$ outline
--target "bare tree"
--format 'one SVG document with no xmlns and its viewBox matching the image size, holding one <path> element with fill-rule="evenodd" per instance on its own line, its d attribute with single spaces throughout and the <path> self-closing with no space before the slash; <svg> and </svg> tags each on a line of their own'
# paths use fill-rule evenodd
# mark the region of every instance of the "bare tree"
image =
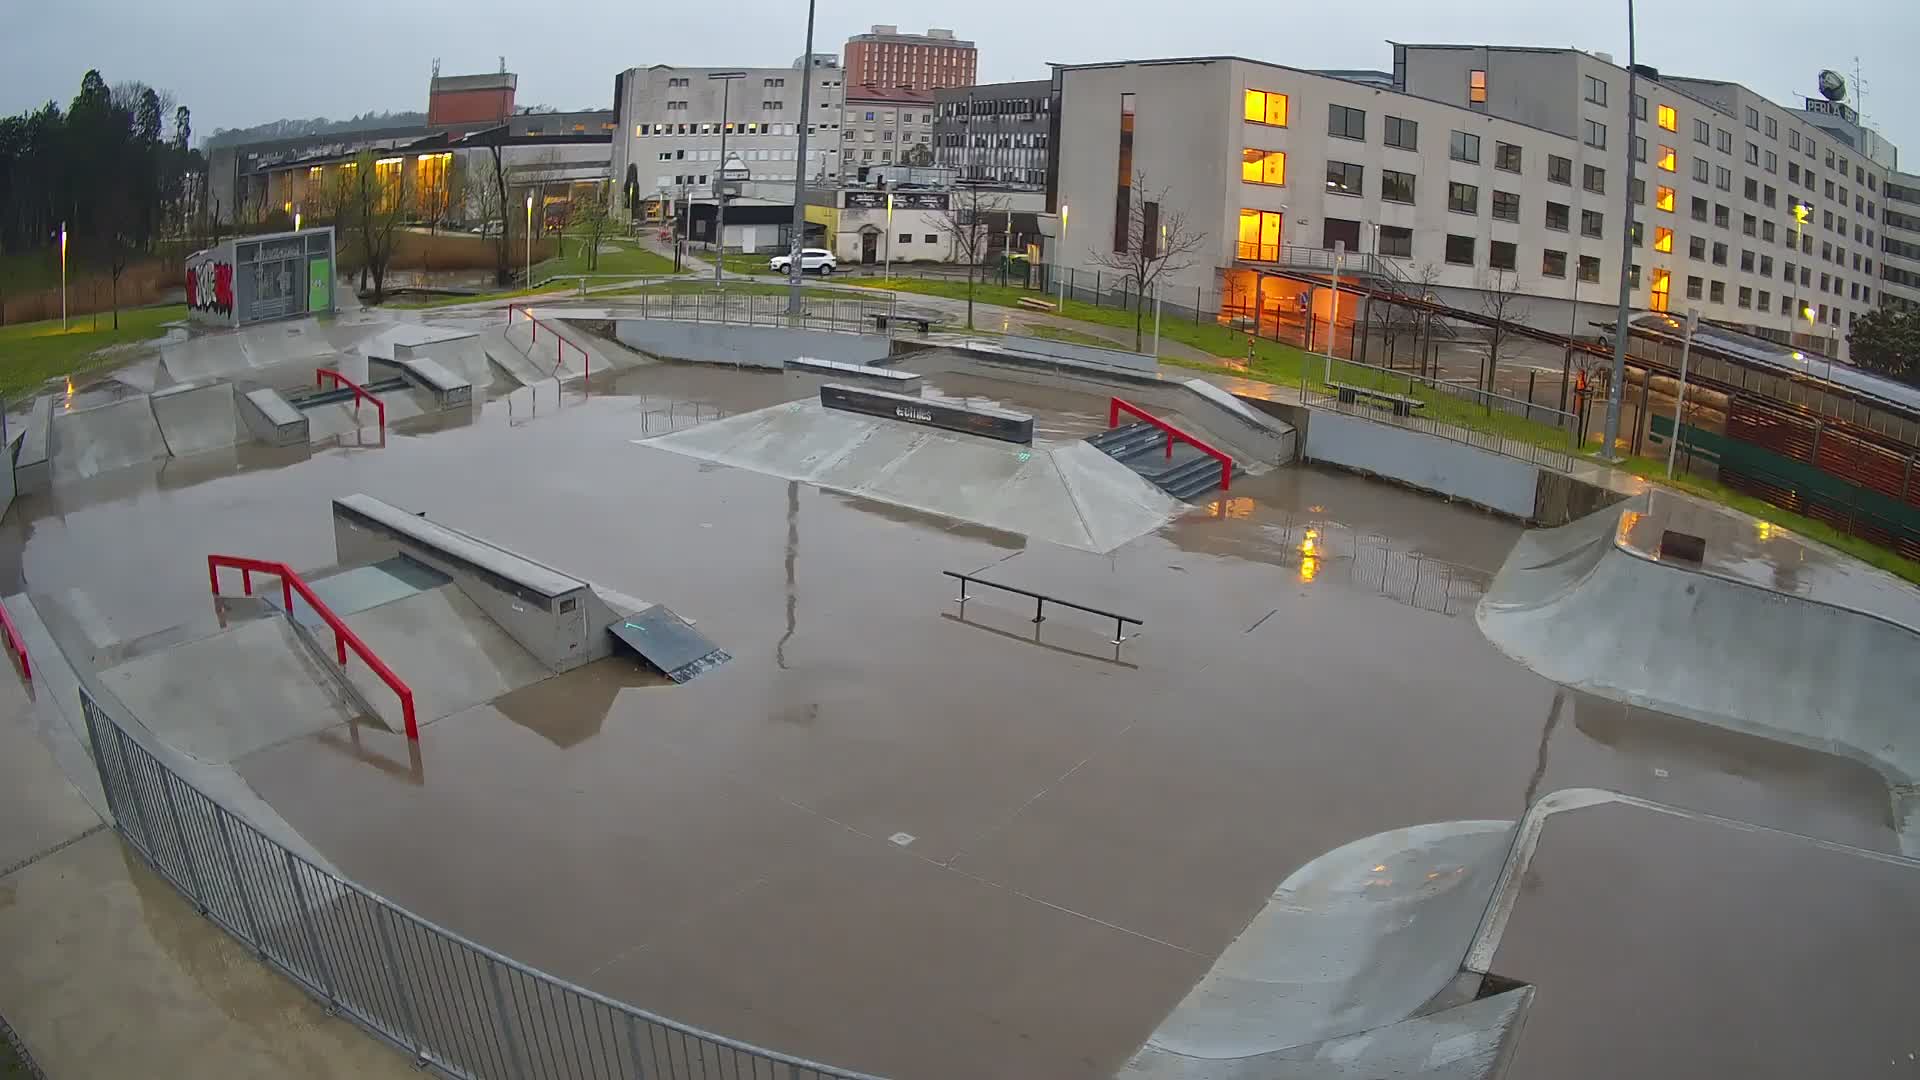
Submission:
<svg viewBox="0 0 1920 1080">
<path fill-rule="evenodd" d="M 948 240 L 953 257 L 967 265 L 967 329 L 974 329 L 974 303 L 976 274 L 989 252 L 994 233 L 990 219 L 995 215 L 1007 212 L 1005 200 L 974 184 L 949 193 L 947 208 L 935 219 L 937 228 Z"/>
<path fill-rule="evenodd" d="M 385 278 L 392 259 L 402 223 L 408 217 L 411 201 L 408 179 L 410 171 L 402 167 L 381 170 L 372 151 L 363 151 L 355 161 L 349 197 L 353 219 L 354 234 L 362 261 L 363 274 L 371 277 L 374 304 L 383 302 Z"/>
<path fill-rule="evenodd" d="M 596 181 L 585 189 L 575 188 L 569 211 L 569 225 L 577 230 L 586 246 L 585 267 L 588 272 L 596 271 L 600 242 L 609 230 L 611 221 L 609 181 Z"/>
<path fill-rule="evenodd" d="M 1091 252 L 1092 263 L 1118 272 L 1132 283 L 1135 296 L 1135 352 L 1143 347 L 1146 299 L 1162 274 L 1185 269 L 1206 238 L 1177 206 L 1172 205 L 1168 188 L 1150 189 L 1144 171 L 1135 171 L 1131 184 L 1124 246 L 1108 250 L 1096 246 Z"/>
<path fill-rule="evenodd" d="M 1433 338 L 1433 314 L 1423 309 L 1415 309 L 1413 341 L 1414 357 L 1414 369 L 1424 375 L 1429 375 L 1426 352 L 1431 350 Z M 1434 298 L 1433 288 L 1443 274 L 1439 265 L 1429 262 L 1415 266 L 1412 276 L 1408 280 L 1407 291 L 1421 301 L 1432 302 Z"/>
<path fill-rule="evenodd" d="M 483 164 L 485 174 L 472 186 L 483 223 L 498 222 L 499 227 L 495 237 L 496 263 L 496 286 L 506 286 L 511 280 L 510 242 L 509 238 L 512 215 L 509 207 L 507 170 L 503 158 L 506 129 L 504 125 L 491 132 L 487 143 L 488 157 Z"/>
<path fill-rule="evenodd" d="M 1525 319 L 1528 309 L 1521 299 L 1518 277 L 1512 271 L 1496 269 L 1485 272 L 1481 280 L 1480 305 L 1483 313 L 1494 321 L 1488 331 L 1486 356 L 1480 389 L 1488 393 L 1494 393 L 1497 368 L 1503 347 L 1511 336 L 1512 324 Z"/>
</svg>

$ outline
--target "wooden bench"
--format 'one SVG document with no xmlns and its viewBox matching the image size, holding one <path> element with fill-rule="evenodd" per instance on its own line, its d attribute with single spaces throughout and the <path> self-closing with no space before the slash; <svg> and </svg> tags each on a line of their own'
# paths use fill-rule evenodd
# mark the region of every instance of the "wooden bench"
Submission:
<svg viewBox="0 0 1920 1080">
<path fill-rule="evenodd" d="M 1395 416 L 1410 417 L 1414 410 L 1423 408 L 1425 403 L 1417 398 L 1338 382 L 1328 382 L 1328 386 L 1335 391 L 1338 401 L 1344 404 L 1352 404 L 1363 398 L 1380 402 L 1390 407 Z"/>
<path fill-rule="evenodd" d="M 1031 297 L 1021 297 L 1016 301 L 1019 306 L 1040 311 L 1052 312 L 1057 311 L 1057 305 L 1053 302 Z"/>
<path fill-rule="evenodd" d="M 921 334 L 929 334 L 933 319 L 929 317 L 898 313 L 890 315 L 886 313 L 874 313 L 867 316 L 874 321 L 878 331 L 885 332 L 888 328 L 891 321 L 898 321 L 915 325 Z"/>
</svg>

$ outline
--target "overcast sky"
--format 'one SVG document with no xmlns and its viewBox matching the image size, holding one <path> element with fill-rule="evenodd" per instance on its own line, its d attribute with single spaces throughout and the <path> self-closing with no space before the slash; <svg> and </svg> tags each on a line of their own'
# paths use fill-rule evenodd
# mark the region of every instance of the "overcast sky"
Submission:
<svg viewBox="0 0 1920 1080">
<path fill-rule="evenodd" d="M 344 117 L 371 110 L 424 109 L 432 60 L 447 74 L 495 71 L 500 54 L 520 77 L 518 102 L 567 108 L 608 107 L 617 70 L 651 64 L 772 66 L 788 64 L 803 51 L 806 0 L 579 0 L 539 6 L 515 0 L 194 0 L 186 4 L 128 0 L 0 0 L 0 112 L 18 112 L 51 98 L 66 104 L 87 67 L 99 67 L 109 83 L 135 78 L 171 90 L 192 109 L 196 133 L 290 117 Z M 839 53 L 846 37 L 883 21 L 913 32 L 940 25 L 978 43 L 982 81 L 1046 77 L 1046 63 L 1230 53 L 1300 67 L 1391 68 L 1389 38 L 1406 41 L 1570 46 L 1628 56 L 1624 0 L 1367 0 L 1351 4 L 1240 0 L 1117 3 L 1106 0 L 820 0 L 815 51 Z M 1852 77 L 1856 55 L 1867 85 L 1864 111 L 1885 137 L 1908 150 L 1902 166 L 1920 172 L 1920 0 L 1855 0 L 1837 7 L 1802 0 L 1641 0 L 1640 61 L 1672 73 L 1739 82 L 1790 108 L 1814 93 L 1815 77 L 1826 66 Z"/>
</svg>

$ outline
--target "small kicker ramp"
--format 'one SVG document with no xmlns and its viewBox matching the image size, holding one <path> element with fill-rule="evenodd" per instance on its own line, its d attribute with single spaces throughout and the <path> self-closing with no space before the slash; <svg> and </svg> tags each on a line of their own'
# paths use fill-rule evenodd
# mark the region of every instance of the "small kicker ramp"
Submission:
<svg viewBox="0 0 1920 1080">
<path fill-rule="evenodd" d="M 701 674 L 731 659 L 730 655 L 717 647 L 678 615 L 661 605 L 655 605 L 633 615 L 617 619 L 606 627 L 610 634 L 675 683 L 686 683 Z"/>
</svg>

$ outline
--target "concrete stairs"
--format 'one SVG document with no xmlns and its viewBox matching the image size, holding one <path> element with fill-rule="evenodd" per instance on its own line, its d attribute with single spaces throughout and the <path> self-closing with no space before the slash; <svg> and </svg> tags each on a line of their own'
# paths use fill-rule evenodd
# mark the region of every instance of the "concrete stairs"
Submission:
<svg viewBox="0 0 1920 1080">
<path fill-rule="evenodd" d="M 1166 434 L 1149 423 L 1139 422 L 1109 430 L 1086 440 L 1093 446 L 1125 465 L 1175 498 L 1188 501 L 1220 486 L 1221 468 L 1218 460 L 1185 443 L 1176 443 L 1170 458 L 1165 451 Z M 1242 475 L 1243 471 L 1236 462 L 1232 469 L 1232 475 Z"/>
</svg>

